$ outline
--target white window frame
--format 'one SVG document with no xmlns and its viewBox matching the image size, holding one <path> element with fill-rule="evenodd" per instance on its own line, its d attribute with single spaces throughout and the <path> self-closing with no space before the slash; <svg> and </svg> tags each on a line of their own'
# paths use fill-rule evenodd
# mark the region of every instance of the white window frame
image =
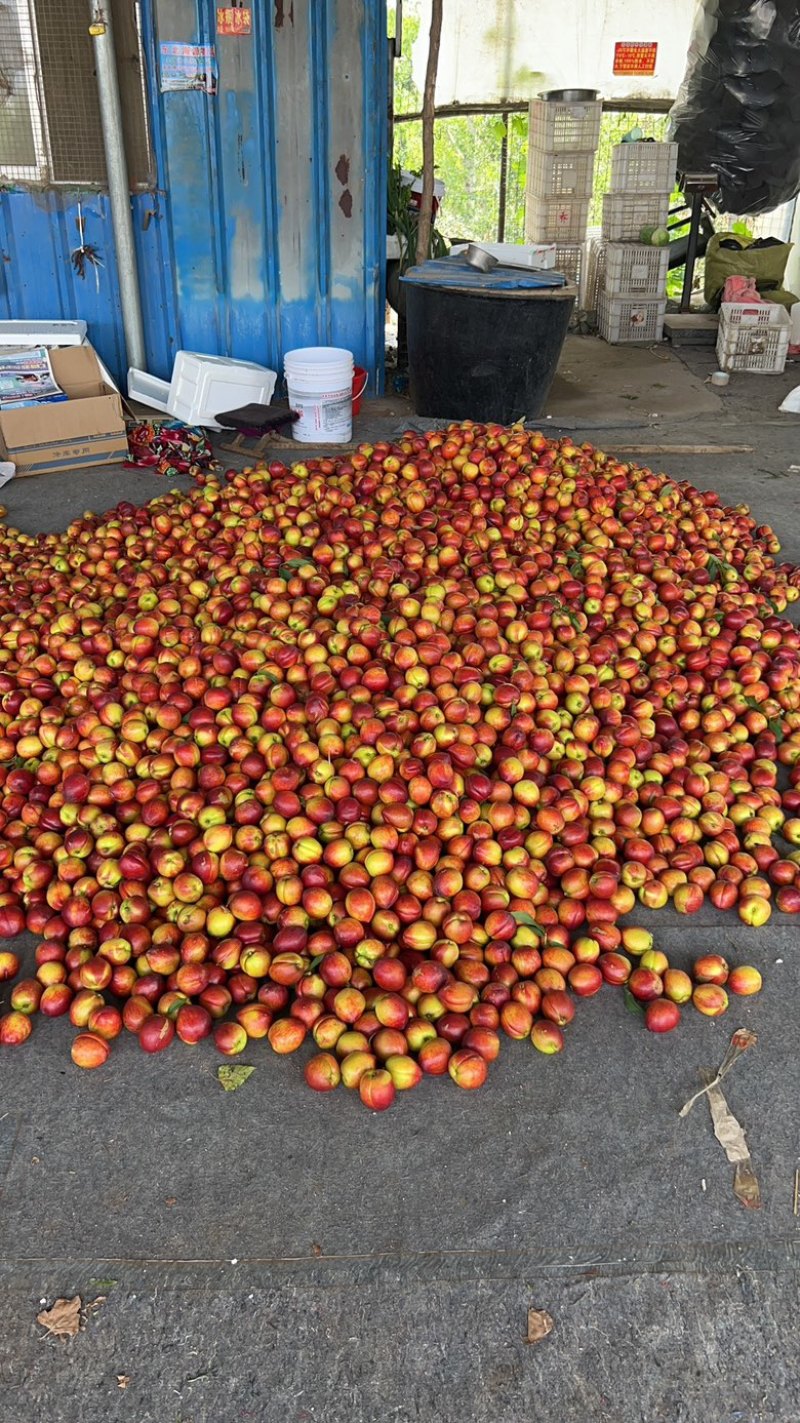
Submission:
<svg viewBox="0 0 800 1423">
<path fill-rule="evenodd" d="M 39 79 L 41 72 L 41 63 L 35 17 L 32 0 L 6 0 L 12 13 L 16 15 L 23 54 L 24 69 L 15 73 L 24 73 L 24 88 L 28 103 L 36 163 L 25 165 L 4 164 L 0 158 L 0 182 L 26 182 L 39 184 L 47 182 L 50 171 L 50 159 L 45 112 L 44 96 Z"/>
</svg>

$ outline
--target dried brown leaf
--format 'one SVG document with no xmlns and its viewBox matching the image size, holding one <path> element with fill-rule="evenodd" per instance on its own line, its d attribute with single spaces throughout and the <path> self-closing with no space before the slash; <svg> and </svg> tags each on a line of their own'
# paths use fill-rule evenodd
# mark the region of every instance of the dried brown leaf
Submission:
<svg viewBox="0 0 800 1423">
<path fill-rule="evenodd" d="M 70 1299 L 62 1298 L 57 1299 L 51 1308 L 40 1312 L 37 1316 L 37 1322 L 41 1325 L 52 1335 L 59 1338 L 74 1337 L 79 1332 L 81 1325 L 81 1297 L 77 1295 Z"/>
<path fill-rule="evenodd" d="M 705 1085 L 686 1102 L 679 1112 L 679 1117 L 684 1118 L 700 1098 L 707 1094 L 722 1081 L 742 1054 L 757 1043 L 757 1035 L 749 1029 L 740 1028 L 735 1031 L 731 1038 L 729 1047 L 715 1076 L 707 1072 L 701 1072 Z"/>
<path fill-rule="evenodd" d="M 707 1098 L 716 1137 L 725 1151 L 728 1160 L 735 1168 L 733 1190 L 739 1202 L 748 1209 L 761 1209 L 761 1199 L 759 1182 L 749 1154 L 744 1129 L 732 1113 L 720 1086 L 712 1083 L 708 1087 Z"/>
<path fill-rule="evenodd" d="M 126 1389 L 130 1381 L 130 1377 L 124 1374 L 116 1375 L 119 1389 Z"/>
<path fill-rule="evenodd" d="M 760 1184 L 750 1161 L 737 1163 L 735 1168 L 733 1189 L 736 1197 L 743 1206 L 749 1209 L 761 1209 Z"/>
<path fill-rule="evenodd" d="M 530 1308 L 528 1312 L 528 1330 L 525 1342 L 530 1343 L 538 1343 L 548 1335 L 554 1327 L 554 1321 L 547 1311 Z"/>
</svg>

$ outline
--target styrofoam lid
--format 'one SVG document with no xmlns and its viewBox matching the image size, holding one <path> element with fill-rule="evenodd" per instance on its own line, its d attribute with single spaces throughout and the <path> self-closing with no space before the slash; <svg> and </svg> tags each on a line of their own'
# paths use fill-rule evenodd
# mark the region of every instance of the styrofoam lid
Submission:
<svg viewBox="0 0 800 1423">
<path fill-rule="evenodd" d="M 196 361 L 204 367 L 215 368 L 223 367 L 269 373 L 270 368 L 259 363 L 222 356 L 180 350 L 176 353 L 175 366 L 188 360 Z"/>
<path fill-rule="evenodd" d="M 86 322 L 81 320 L 70 321 L 48 320 L 0 320 L 0 346 L 61 346 L 81 345 L 86 341 L 88 328 Z"/>
</svg>

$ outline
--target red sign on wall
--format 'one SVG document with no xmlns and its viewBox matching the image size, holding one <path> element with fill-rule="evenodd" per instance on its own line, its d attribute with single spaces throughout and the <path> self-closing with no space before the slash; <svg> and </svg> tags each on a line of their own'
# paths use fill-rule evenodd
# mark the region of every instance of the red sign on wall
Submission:
<svg viewBox="0 0 800 1423">
<path fill-rule="evenodd" d="M 221 36 L 235 36 L 250 35 L 252 31 L 252 12 L 250 8 L 234 7 L 222 7 L 217 9 L 217 33 Z"/>
<path fill-rule="evenodd" d="M 615 46 L 613 69 L 613 75 L 647 75 L 651 76 L 655 74 L 657 51 L 658 47 L 656 42 L 617 42 Z"/>
</svg>

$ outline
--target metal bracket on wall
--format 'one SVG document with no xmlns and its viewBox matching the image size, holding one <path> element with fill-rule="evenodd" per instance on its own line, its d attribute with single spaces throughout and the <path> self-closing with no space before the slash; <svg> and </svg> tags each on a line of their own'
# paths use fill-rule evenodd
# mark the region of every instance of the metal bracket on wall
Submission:
<svg viewBox="0 0 800 1423">
<path fill-rule="evenodd" d="M 395 34 L 392 41 L 392 51 L 395 59 L 402 57 L 403 4 L 403 0 L 396 0 L 395 17 Z"/>
</svg>

